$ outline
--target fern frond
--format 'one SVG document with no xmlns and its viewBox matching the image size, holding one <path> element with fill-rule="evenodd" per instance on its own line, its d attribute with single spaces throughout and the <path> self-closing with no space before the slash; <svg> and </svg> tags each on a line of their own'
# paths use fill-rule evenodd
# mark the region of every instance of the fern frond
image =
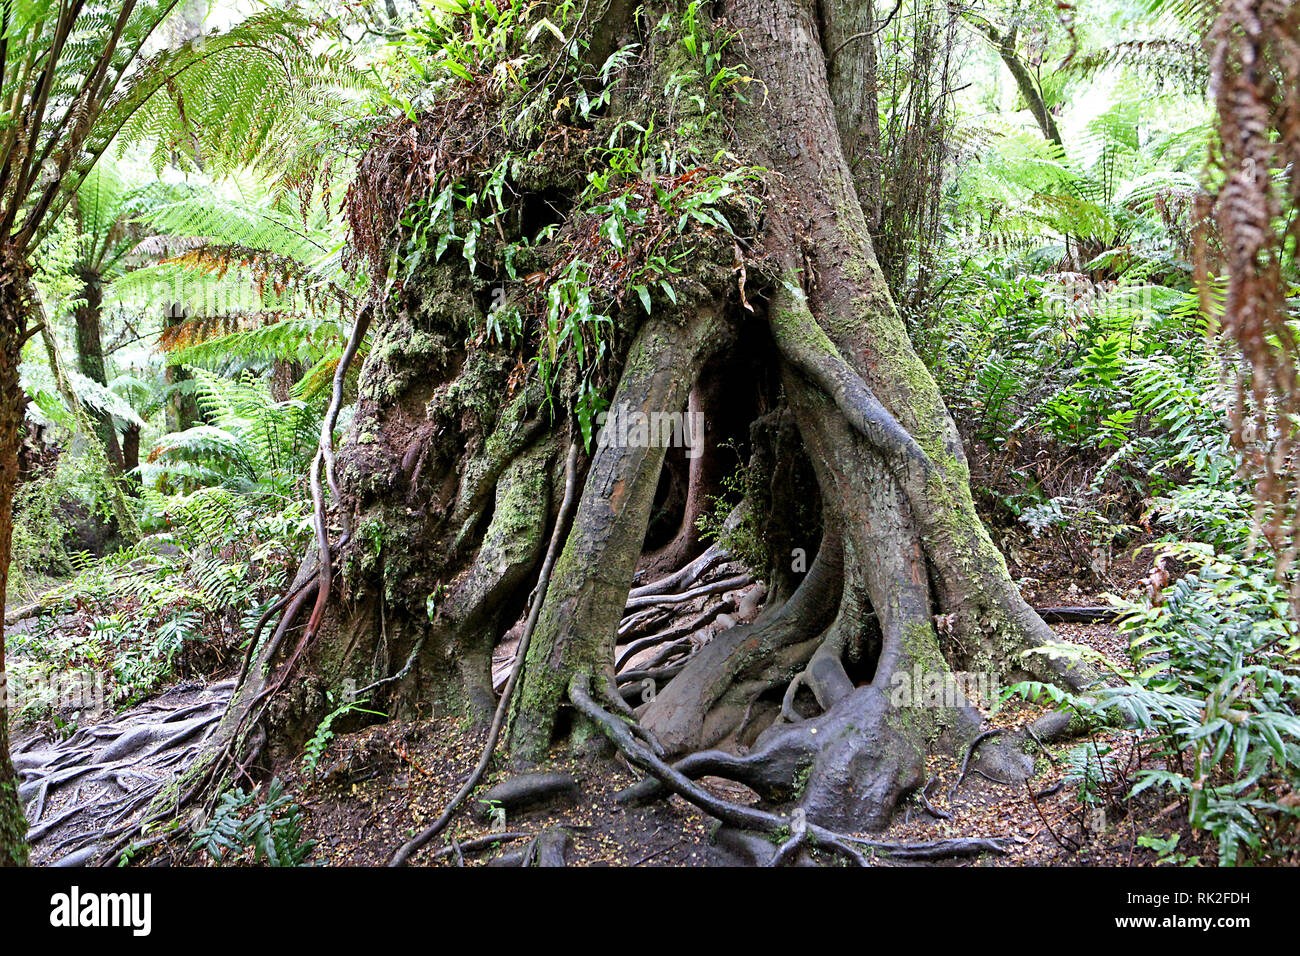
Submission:
<svg viewBox="0 0 1300 956">
<path fill-rule="evenodd" d="M 191 364 L 209 364 L 221 361 L 267 362 L 275 360 L 290 361 L 317 361 L 323 353 L 332 354 L 341 350 L 345 335 L 337 321 L 308 315 L 282 312 L 247 313 L 190 319 L 165 329 L 159 341 L 159 348 L 172 354 L 174 361 Z"/>
</svg>

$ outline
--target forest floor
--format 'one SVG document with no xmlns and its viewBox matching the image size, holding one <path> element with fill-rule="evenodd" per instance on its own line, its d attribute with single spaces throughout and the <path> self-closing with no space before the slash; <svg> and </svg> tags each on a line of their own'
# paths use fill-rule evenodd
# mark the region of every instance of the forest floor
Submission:
<svg viewBox="0 0 1300 956">
<path fill-rule="evenodd" d="M 1027 789 L 1011 788 L 970 773 L 953 794 L 960 771 L 960 756 L 930 757 L 930 804 L 953 815 L 949 820 L 934 818 L 913 799 L 903 806 L 882 840 L 905 842 L 961 837 L 1009 837 L 1015 846 L 1008 855 L 956 861 L 949 865 L 1152 865 L 1157 854 L 1137 844 L 1142 834 L 1182 832 L 1181 849 L 1188 847 L 1185 819 L 1150 803 L 1086 806 L 1068 777 L 1067 754 L 1079 741 L 1046 746 Z M 382 724 L 333 740 L 316 774 L 299 773 L 287 779 L 307 817 L 306 836 L 318 842 L 312 860 L 323 865 L 382 865 L 396 848 L 436 817 L 472 769 L 483 741 L 450 721 Z M 537 769 L 571 773 L 580 783 L 577 797 L 563 804 L 523 812 L 505 821 L 506 832 L 533 835 L 548 827 L 564 827 L 572 838 L 569 865 L 707 866 L 731 863 L 727 850 L 713 845 L 714 820 L 678 797 L 637 808 L 618 805 L 615 794 L 639 778 L 624 767 L 611 774 L 608 765 L 563 758 Z M 413 858 L 414 865 L 461 865 L 452 845 L 491 835 L 494 827 L 467 811 L 445 833 Z M 1110 653 L 1116 646 L 1114 627 L 1106 625 L 1059 625 L 1061 637 Z M 1122 766 L 1130 760 L 1133 743 L 1127 734 L 1102 732 L 1091 739 L 1099 751 Z M 993 716 L 991 726 L 1022 727 L 1050 708 L 1012 702 Z M 524 843 L 523 837 L 464 855 L 464 866 L 488 863 Z M 755 796 L 744 787 L 716 777 L 702 782 L 718 796 L 747 803 Z M 490 774 L 469 801 L 470 808 L 489 787 L 510 775 L 503 770 Z"/>
<path fill-rule="evenodd" d="M 1135 741 L 1130 733 L 1101 731 L 1090 738 L 1047 745 L 1036 760 L 1035 774 L 1026 787 L 1008 787 L 970 772 L 957 788 L 962 756 L 931 756 L 928 767 L 930 803 L 952 819 L 935 818 L 914 797 L 902 806 L 883 840 L 907 842 L 959 837 L 1006 837 L 1014 844 L 1010 852 L 937 865 L 1153 866 L 1158 855 L 1137 842 L 1142 835 L 1181 833 L 1179 849 L 1212 861 L 1213 846 L 1193 839 L 1180 808 L 1163 808 L 1151 800 L 1121 801 L 1131 783 Z M 296 772 L 285 779 L 306 814 L 306 836 L 317 843 L 311 860 L 323 866 L 380 865 L 403 843 L 437 816 L 475 765 L 483 740 L 451 720 L 383 723 L 333 740 L 314 773 Z M 729 850 L 712 842 L 716 821 L 677 796 L 642 807 L 622 807 L 614 796 L 639 778 L 630 769 L 563 757 L 537 769 L 571 774 L 578 782 L 578 795 L 561 803 L 518 813 L 503 822 L 507 834 L 525 834 L 457 854 L 456 846 L 501 832 L 475 811 L 476 802 L 493 785 L 511 776 L 504 767 L 490 773 L 446 832 L 414 856 L 414 865 L 501 865 L 532 836 L 549 827 L 562 827 L 571 835 L 570 866 L 707 866 L 733 863 Z M 1149 564 L 1149 552 L 1131 552 L 1112 565 L 1103 588 L 1094 574 L 1081 576 L 1071 562 L 1021 550 L 1017 557 L 1035 567 L 1040 579 L 1026 583 L 1026 595 L 1035 606 L 1105 606 L 1104 592 L 1132 591 Z M 1071 775 L 1069 754 L 1083 743 L 1089 745 L 1093 759 L 1105 758 L 1116 785 L 1085 804 Z M 1126 662 L 1124 645 L 1113 624 L 1059 624 L 1054 629 L 1064 640 L 1090 646 L 1118 663 Z M 990 717 L 990 727 L 1019 728 L 1044 714 L 1050 707 L 1011 700 Z M 744 803 L 757 798 L 746 787 L 716 778 L 704 778 L 703 784 L 722 798 Z"/>
<path fill-rule="evenodd" d="M 950 818 L 934 816 L 913 796 L 901 806 L 890 829 L 876 838 L 903 843 L 960 837 L 1002 837 L 1011 840 L 1011 852 L 937 865 L 1152 865 L 1158 854 L 1138 844 L 1140 836 L 1180 834 L 1179 851 L 1213 862 L 1213 846 L 1192 837 L 1179 804 L 1163 807 L 1150 798 L 1124 802 L 1139 756 L 1132 733 L 1102 730 L 1089 738 L 1044 746 L 1035 759 L 1035 774 L 1025 787 L 1010 787 L 972 772 L 959 782 L 963 755 L 931 755 L 927 769 L 929 804 Z M 389 721 L 335 737 L 311 772 L 300 762 L 280 773 L 305 822 L 304 837 L 316 843 L 308 862 L 318 865 L 384 865 L 395 850 L 438 815 L 471 771 L 482 747 L 482 735 L 455 720 Z M 487 844 L 483 839 L 500 831 L 501 820 L 489 823 L 479 800 L 489 787 L 511 776 L 503 766 L 492 769 L 447 831 L 412 858 L 415 865 L 500 865 L 546 827 L 561 827 L 570 835 L 569 865 L 693 866 L 724 865 L 736 861 L 727 846 L 713 844 L 715 821 L 677 796 L 642 807 L 622 807 L 614 796 L 640 776 L 604 761 L 557 757 L 539 770 L 565 772 L 577 779 L 577 793 L 563 802 L 514 813 L 503 822 L 507 836 Z M 1132 594 L 1150 565 L 1150 551 L 1133 545 L 1101 573 L 1079 567 L 1080 552 L 1023 536 L 1008 536 L 1000 542 L 1028 600 L 1033 606 L 1106 606 L 1105 594 Z M 1116 663 L 1126 663 L 1124 643 L 1113 624 L 1058 624 L 1053 627 L 1062 639 L 1094 648 Z M 1082 754 L 1106 762 L 1111 783 L 1084 802 L 1072 766 Z M 1050 707 L 1011 699 L 988 717 L 990 727 L 1020 728 L 1042 715 Z M 134 709 L 152 724 L 158 720 L 158 707 L 173 693 L 166 691 L 140 706 L 101 719 L 105 728 L 131 729 Z M 48 722 L 42 727 L 16 728 L 15 749 L 60 747 Z M 744 803 L 757 799 L 746 787 L 719 778 L 704 778 L 703 784 L 722 798 Z M 202 865 L 210 863 L 200 852 L 175 844 L 152 861 Z M 97 765 L 100 757 L 89 751 L 79 763 Z M 457 846 L 473 840 L 479 848 L 457 854 Z M 735 573 L 724 565 L 717 574 Z"/>
</svg>

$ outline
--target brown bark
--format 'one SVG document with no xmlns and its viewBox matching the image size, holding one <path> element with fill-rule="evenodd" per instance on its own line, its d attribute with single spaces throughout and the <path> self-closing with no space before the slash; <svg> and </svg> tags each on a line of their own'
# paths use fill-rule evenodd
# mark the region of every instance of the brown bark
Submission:
<svg viewBox="0 0 1300 956">
<path fill-rule="evenodd" d="M 712 511 L 718 498 L 722 495 L 724 478 L 740 463 L 730 448 L 743 452 L 740 442 L 755 414 L 752 398 L 752 380 L 746 382 L 747 364 L 732 352 L 716 357 L 705 366 L 688 398 L 687 409 L 690 420 L 702 422 L 702 434 L 694 436 L 695 448 L 685 455 L 686 485 L 677 532 L 666 544 L 645 556 L 639 564 L 644 577 L 652 578 L 671 573 L 699 555 L 706 545 L 700 525 L 701 517 Z"/>
<path fill-rule="evenodd" d="M 392 717 L 436 713 L 486 722 L 496 704 L 490 681 L 492 648 L 522 612 L 562 490 L 563 425 L 544 414 L 539 384 L 531 379 L 502 404 L 513 362 L 505 355 L 478 349 L 467 354 L 461 323 L 475 306 L 464 271 L 442 265 L 422 272 L 405 307 L 376 309 L 369 358 L 361 370 L 353 429 L 337 454 L 340 496 L 330 502 L 336 520 L 353 530 L 349 542 L 332 553 L 334 578 L 318 635 L 302 652 L 281 694 L 265 697 L 284 670 L 298 636 L 291 618 L 311 605 L 314 595 L 284 613 L 294 633 L 281 635 L 283 623 L 258 648 L 219 739 L 226 741 L 264 720 L 267 756 L 273 762 L 293 758 L 322 718 L 344 695 L 356 694 Z M 314 580 L 317 570 L 314 548 L 297 575 L 298 584 Z"/>
<path fill-rule="evenodd" d="M 852 30 L 808 0 L 733 0 L 727 25 L 742 32 L 741 53 L 763 92 L 741 107 L 736 126 L 749 161 L 770 170 L 762 247 L 748 258 L 766 268 L 766 315 L 785 402 L 804 442 L 820 489 L 822 541 L 813 567 L 788 600 L 706 645 L 642 715 L 667 752 L 681 754 L 736 735 L 757 697 L 790 684 L 812 690 L 817 716 L 768 728 L 754 743 L 756 759 L 713 754 L 707 760 L 762 781 L 773 799 L 799 798 L 811 818 L 835 825 L 883 827 L 899 797 L 918 782 L 926 746 L 970 739 L 979 717 L 964 704 L 943 713 L 895 704 L 886 694 L 893 677 L 918 666 L 933 675 L 960 664 L 1002 675 L 1015 668 L 1013 652 L 1051 640 L 1051 632 L 1025 605 L 974 511 L 962 445 L 934 381 L 913 351 L 876 261 L 855 178 L 841 141 L 846 122 L 837 112 L 821 29 Z M 520 613 L 556 497 L 557 423 L 528 419 L 533 406 L 520 397 L 502 413 L 499 405 L 510 360 L 465 345 L 462 317 L 477 310 L 468 277 L 446 262 L 406 288 L 407 308 L 382 320 L 363 373 L 354 436 L 341 455 L 344 508 L 358 534 L 334 566 L 347 569 L 321 636 L 302 656 L 307 675 L 273 717 L 301 734 L 341 679 L 392 681 L 403 701 L 440 705 L 450 698 L 473 716 L 487 710 L 490 642 Z M 559 739 L 582 745 L 596 728 L 611 734 L 601 708 L 627 711 L 615 686 L 614 644 L 662 473 L 665 447 L 612 442 L 595 447 L 576 515 L 546 594 L 525 663 L 510 732 L 512 757 L 537 762 Z M 698 291 L 643 321 L 626 356 L 612 403 L 645 413 L 681 411 L 705 364 L 731 337 L 735 274 L 700 259 Z M 242 700 L 256 703 L 284 660 L 283 625 L 260 656 Z M 936 611 L 953 613 L 960 642 L 942 642 L 931 622 Z M 385 539 L 374 554 L 363 548 L 370 522 Z M 862 84 L 861 70 L 845 62 L 834 69 Z M 524 501 L 546 505 L 514 525 Z M 549 475 L 549 489 L 527 481 L 527 473 Z M 562 719 L 571 703 L 581 715 L 571 727 Z M 434 621 L 420 620 L 429 595 Z M 316 572 L 308 563 L 298 577 L 307 582 Z"/>
<path fill-rule="evenodd" d="M 974 509 L 963 445 L 933 379 L 913 350 L 873 254 L 866 224 L 838 137 L 835 106 L 831 98 L 822 45 L 810 4 L 797 0 L 764 0 L 733 4 L 730 19 L 745 35 L 746 61 L 769 93 L 762 109 L 755 109 L 746 133 L 751 142 L 765 144 L 759 161 L 781 174 L 781 193 L 768 199 L 770 245 L 787 270 L 772 315 L 774 333 L 788 360 L 799 360 L 803 373 L 817 375 L 821 387 L 839 395 L 841 412 L 856 400 L 878 405 L 880 424 L 868 438 L 878 451 L 889 449 L 891 471 L 906 493 L 937 580 L 940 608 L 957 615 L 972 668 L 1005 674 L 1015 651 L 1052 643 L 1052 633 L 1023 601 Z M 852 398 L 843 390 L 851 385 L 857 390 Z M 789 324 L 801 314 L 797 329 Z"/>
<path fill-rule="evenodd" d="M 123 469 L 127 473 L 133 472 L 139 465 L 140 439 L 140 426 L 136 424 L 129 424 L 124 431 L 122 438 Z"/>
<path fill-rule="evenodd" d="M 874 36 L 878 28 L 874 2 L 843 3 L 818 0 L 819 18 L 831 98 L 837 106 L 836 120 L 840 143 L 856 185 L 867 224 L 873 235 L 880 231 L 882 212 L 882 164 L 878 77 Z"/>
<path fill-rule="evenodd" d="M 899 798 L 921 782 L 927 747 L 957 748 L 977 732 L 981 717 L 963 698 L 944 708 L 892 698 L 895 676 L 945 677 L 957 663 L 1000 676 L 1019 670 L 1013 652 L 1052 641 L 1051 632 L 1024 603 L 975 513 L 961 443 L 932 378 L 912 350 L 876 261 L 854 180 L 840 142 L 817 11 L 807 0 L 736 0 L 727 19 L 743 35 L 745 61 L 767 93 L 753 105 L 741 135 L 762 147 L 756 160 L 779 174 L 767 199 L 767 249 L 781 271 L 768 318 L 785 366 L 785 390 L 821 485 L 826 526 L 835 529 L 842 548 L 842 593 L 836 618 L 821 634 L 794 631 L 768 652 L 800 650 L 805 666 L 790 686 L 782 712 L 794 725 L 775 724 L 760 735 L 745 758 L 708 751 L 682 761 L 696 773 L 722 772 L 777 800 L 789 799 L 792 774 L 801 772 L 807 784 L 797 797 L 810 822 L 849 829 L 885 827 Z M 643 718 L 671 754 L 716 737 L 709 725 L 718 691 L 752 642 L 744 630 L 737 640 L 705 649 L 649 707 Z M 954 615 L 960 644 L 942 645 L 932 622 L 935 606 Z M 822 713 L 805 724 L 790 704 L 800 685 L 810 689 Z M 857 687 L 843 665 L 855 653 L 865 658 L 869 682 Z"/>
<path fill-rule="evenodd" d="M 103 386 L 107 386 L 106 367 L 102 341 L 102 277 L 92 269 L 83 269 L 81 273 L 82 285 L 81 301 L 75 310 L 75 336 L 79 367 L 83 375 Z M 100 441 L 104 447 L 111 472 L 121 475 L 126 469 L 124 454 L 112 416 L 105 412 L 88 409 Z"/>
<path fill-rule="evenodd" d="M 291 360 L 275 359 L 272 365 L 270 384 L 270 391 L 272 399 L 277 402 L 287 401 L 291 396 L 293 387 L 302 377 L 306 370 L 302 362 Z"/>
<path fill-rule="evenodd" d="M 26 262 L 10 248 L 0 246 L 0 866 L 26 865 L 26 821 L 17 794 L 17 781 L 9 751 L 7 703 L 12 689 L 8 683 L 4 651 L 3 624 L 9 576 L 13 527 L 12 502 L 17 480 L 19 431 L 22 423 L 24 399 L 19 383 L 18 366 L 26 331 L 29 305 L 27 299 L 29 272 Z"/>
<path fill-rule="evenodd" d="M 529 651 L 510 740 L 511 753 L 520 761 L 539 761 L 552 742 L 557 714 L 575 674 L 597 679 L 610 699 L 615 698 L 614 651 L 616 634 L 646 532 L 666 445 L 659 441 L 625 447 L 617 438 L 595 450 L 573 525 L 556 568 Z M 727 343 L 728 327 L 718 309 L 700 303 L 683 318 L 660 314 L 646 321 L 632 346 L 612 404 L 647 413 L 681 411 L 705 361 Z"/>
</svg>

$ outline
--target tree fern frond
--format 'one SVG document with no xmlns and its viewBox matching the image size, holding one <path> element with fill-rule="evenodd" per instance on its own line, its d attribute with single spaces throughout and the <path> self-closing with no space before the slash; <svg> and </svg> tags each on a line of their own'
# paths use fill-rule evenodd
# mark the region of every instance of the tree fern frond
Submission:
<svg viewBox="0 0 1300 956">
<path fill-rule="evenodd" d="M 300 295 L 311 310 L 334 311 L 349 311 L 356 305 L 352 295 L 342 287 L 321 279 L 313 270 L 294 257 L 262 249 L 233 244 L 202 244 L 181 252 L 165 261 L 221 278 L 234 268 L 248 274 L 259 297 L 271 296 L 277 301 L 283 301 L 286 296 Z"/>
<path fill-rule="evenodd" d="M 1109 69 L 1129 68 L 1147 77 L 1161 81 L 1172 77 L 1185 89 L 1191 91 L 1203 90 L 1208 77 L 1208 62 L 1201 42 L 1178 36 L 1147 36 L 1113 42 L 1102 48 L 1077 54 L 1062 68 L 1065 72 L 1080 78 L 1092 77 Z"/>
<path fill-rule="evenodd" d="M 28 204 L 26 173 L 18 173 L 19 202 L 29 209 L 20 231 L 24 241 L 38 241 L 51 228 L 52 216 L 69 202 L 91 170 L 115 140 L 121 149 L 147 139 L 159 143 L 159 150 L 192 154 L 197 148 L 209 168 L 225 170 L 262 155 L 274 132 L 321 120 L 340 102 L 339 91 L 363 86 L 366 78 L 351 67 L 346 53 L 313 55 L 306 51 L 313 40 L 332 31 L 334 21 L 314 16 L 298 6 L 259 11 L 231 29 L 143 56 L 144 44 L 176 5 L 176 0 L 120 6 L 84 4 L 69 12 L 60 6 L 56 32 L 48 17 L 54 5 L 41 1 L 46 15 L 36 17 L 55 46 L 48 53 L 62 75 L 74 77 L 84 70 L 87 78 L 58 105 L 32 156 L 44 170 Z M 70 25 L 77 42 L 69 46 L 65 33 Z M 7 166 L 15 157 L 10 149 L 3 158 Z M 31 34 L 28 41 L 40 44 L 42 35 Z M 103 11 L 118 12 L 110 24 Z"/>
<path fill-rule="evenodd" d="M 65 374 L 79 403 L 96 411 L 111 415 L 128 423 L 143 427 L 145 423 L 129 402 L 112 389 L 101 384 L 73 369 L 66 369 Z"/>
<path fill-rule="evenodd" d="M 280 312 L 248 313 L 189 319 L 164 330 L 158 347 L 171 353 L 174 361 L 205 364 L 221 360 L 265 361 L 282 360 L 314 361 L 323 353 L 342 348 L 343 332 L 337 321 L 309 315 Z"/>
<path fill-rule="evenodd" d="M 161 472 L 195 480 L 194 466 L 206 470 L 208 482 L 218 475 L 217 483 L 240 491 L 286 489 L 301 478 L 316 450 L 321 417 L 316 407 L 299 399 L 277 402 L 271 399 L 267 382 L 247 374 L 229 380 L 197 367 L 189 368 L 197 384 L 196 396 L 210 423 L 165 436 L 148 459 Z M 172 470 L 172 465 L 182 465 L 191 470 Z"/>
</svg>

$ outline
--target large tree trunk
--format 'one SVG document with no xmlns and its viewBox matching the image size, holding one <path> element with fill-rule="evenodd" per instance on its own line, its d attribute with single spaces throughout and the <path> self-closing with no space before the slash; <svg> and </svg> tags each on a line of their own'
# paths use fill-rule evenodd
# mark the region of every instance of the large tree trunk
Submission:
<svg viewBox="0 0 1300 956">
<path fill-rule="evenodd" d="M 666 446 L 657 442 L 650 447 L 626 446 L 611 442 L 596 450 L 574 522 L 547 593 L 538 627 L 528 652 L 510 749 L 520 760 L 539 760 L 552 743 L 555 720 L 570 683 L 579 676 L 599 681 L 612 698 L 616 698 L 614 666 L 615 637 L 645 535 Z M 647 320 L 633 345 L 613 401 L 614 406 L 646 412 L 680 412 L 704 361 L 725 344 L 726 325 L 718 310 L 704 305 L 679 321 L 674 315 Z"/>
<path fill-rule="evenodd" d="M 785 358 L 836 400 L 839 410 L 888 462 L 914 515 L 936 578 L 942 612 L 956 614 L 968 652 L 965 665 L 1001 672 L 1014 651 L 1051 642 L 1051 632 L 1023 601 L 975 512 L 962 443 L 933 378 L 913 350 L 874 257 L 866 225 L 837 133 L 836 105 L 830 97 L 823 50 L 812 5 L 791 0 L 735 3 L 731 19 L 744 35 L 747 63 L 768 89 L 770 101 L 751 118 L 750 142 L 771 144 L 759 153 L 764 164 L 782 174 L 782 194 L 768 202 L 768 233 L 787 269 L 771 315 L 773 333 Z M 833 20 L 839 7 L 833 5 L 822 14 Z"/>
<path fill-rule="evenodd" d="M 523 611 L 563 492 L 564 443 L 561 424 L 545 410 L 539 383 L 533 379 L 507 398 L 510 357 L 487 349 L 465 353 L 464 322 L 476 307 L 464 265 L 425 270 L 401 309 L 380 309 L 369 356 L 362 371 L 354 428 L 339 454 L 340 510 L 352 532 L 331 557 L 336 574 L 316 638 L 302 651 L 297 673 L 277 702 L 269 692 L 289 673 L 285 658 L 297 655 L 294 613 L 311 608 L 320 554 L 316 551 L 304 562 L 294 586 L 305 585 L 276 630 L 260 646 L 228 721 L 228 735 L 240 734 L 272 702 L 268 747 L 271 760 L 292 758 L 324 713 L 347 695 L 365 697 L 393 716 L 433 712 L 486 721 L 496 706 L 491 681 L 492 648 Z"/>
<path fill-rule="evenodd" d="M 748 300 L 738 240 L 706 230 L 670 303 L 615 312 L 609 401 L 647 414 L 680 412 L 694 389 L 698 407 L 707 407 L 701 371 L 726 361 L 734 339 L 768 363 L 767 375 L 744 374 L 761 394 L 753 413 L 755 489 L 765 547 L 771 598 L 761 617 L 718 634 L 633 718 L 617 687 L 614 645 L 647 533 L 665 458 L 664 443 L 599 442 L 586 468 L 582 496 L 544 597 L 515 700 L 508 745 L 516 763 L 532 763 L 560 743 L 585 749 L 598 730 L 638 766 L 727 820 L 763 826 L 771 819 L 719 808 L 687 782 L 702 773 L 722 773 L 747 783 L 775 805 L 796 802 L 815 826 L 854 829 L 885 827 L 898 800 L 921 782 L 928 751 L 964 747 L 982 720 L 965 697 L 937 706 L 900 698 L 895 691 L 966 670 L 998 678 L 1062 668 L 1018 653 L 1053 641 L 1051 632 L 1023 601 L 974 509 L 962 444 L 933 379 L 912 349 L 874 255 L 859 189 L 871 182 L 872 130 L 855 97 L 872 73 L 869 43 L 844 42 L 871 24 L 810 0 L 732 0 L 726 16 L 759 94 L 736 111 L 732 149 L 768 171 L 762 225 L 747 223 Z M 512 373 L 513 359 L 466 335 L 483 324 L 490 284 L 453 258 L 424 266 L 404 284 L 395 306 L 378 310 L 352 433 L 339 456 L 338 542 L 327 549 L 323 592 L 319 551 L 303 565 L 279 626 L 259 645 L 224 737 L 275 759 L 287 758 L 349 686 L 391 714 L 431 708 L 484 720 L 495 704 L 490 681 L 492 646 L 524 613 L 557 512 L 567 420 L 550 415 L 536 375 Z M 587 180 L 566 170 L 516 187 L 519 209 L 496 218 L 497 229 L 516 228 L 530 208 L 564 209 L 555 194 Z M 617 49 L 630 15 L 626 3 L 601 4 L 592 50 Z M 783 718 L 758 734 L 749 753 L 701 749 L 752 738 L 754 705 L 775 695 Z M 719 476 L 699 470 L 680 519 L 684 531 Z M 645 51 L 641 89 L 662 89 L 671 56 Z M 812 564 L 785 572 L 791 549 L 819 541 Z M 822 31 L 837 39 L 833 81 Z M 699 546 L 689 538 L 674 544 L 682 561 Z M 851 140 L 861 175 L 856 180 L 842 140 Z M 794 478 L 802 472 L 818 487 L 812 495 Z"/>
<path fill-rule="evenodd" d="M 26 299 L 29 272 L 24 261 L 6 247 L 0 247 L 0 866 L 25 865 L 27 858 L 25 839 L 27 824 L 17 793 L 17 778 L 10 758 L 7 704 L 12 689 L 7 680 L 4 647 L 3 625 L 8 583 L 13 525 L 12 504 L 18 473 L 18 438 L 23 416 L 24 398 L 19 384 L 18 365 L 26 330 L 29 304 Z"/>
</svg>

